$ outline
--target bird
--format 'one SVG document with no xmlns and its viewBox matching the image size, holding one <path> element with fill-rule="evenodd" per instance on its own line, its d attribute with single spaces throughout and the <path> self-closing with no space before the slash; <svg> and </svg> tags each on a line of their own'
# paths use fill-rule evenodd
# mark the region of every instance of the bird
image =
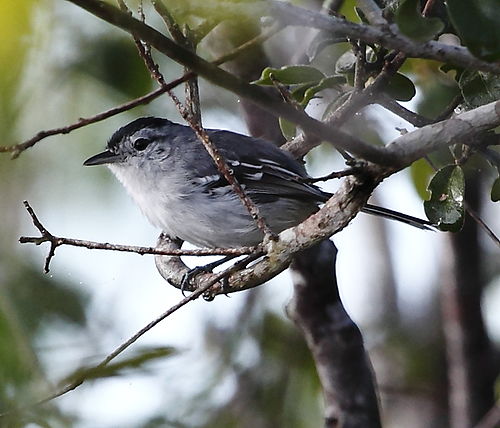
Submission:
<svg viewBox="0 0 500 428">
<path fill-rule="evenodd" d="M 147 219 L 164 233 L 173 238 L 178 238 L 199 247 L 216 248 L 230 248 L 258 245 L 265 236 L 220 171 L 191 127 L 176 123 L 164 118 L 152 117 L 141 117 L 118 129 L 107 142 L 106 150 L 91 157 L 84 162 L 84 166 L 107 165 L 137 204 Z M 221 129 L 205 129 L 207 135 L 223 157 L 243 190 L 258 208 L 260 213 L 272 231 L 277 234 L 286 229 L 295 226 L 317 211 L 332 195 L 308 181 L 309 177 L 303 164 L 272 143 L 264 140 Z M 385 208 L 367 204 L 361 211 L 402 222 L 421 229 L 428 229 L 432 226 L 430 222 Z"/>
</svg>

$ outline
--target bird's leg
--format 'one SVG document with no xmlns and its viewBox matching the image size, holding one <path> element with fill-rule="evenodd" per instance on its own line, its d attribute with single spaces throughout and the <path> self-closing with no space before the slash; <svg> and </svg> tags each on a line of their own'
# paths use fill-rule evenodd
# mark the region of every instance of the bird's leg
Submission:
<svg viewBox="0 0 500 428">
<path fill-rule="evenodd" d="M 191 280 L 201 273 L 210 273 L 217 267 L 239 256 L 232 255 L 228 255 L 220 259 L 208 264 L 200 266 L 196 266 L 195 268 L 191 269 L 183 275 L 181 283 L 180 289 L 183 295 L 185 295 L 186 288 L 189 287 Z"/>
</svg>

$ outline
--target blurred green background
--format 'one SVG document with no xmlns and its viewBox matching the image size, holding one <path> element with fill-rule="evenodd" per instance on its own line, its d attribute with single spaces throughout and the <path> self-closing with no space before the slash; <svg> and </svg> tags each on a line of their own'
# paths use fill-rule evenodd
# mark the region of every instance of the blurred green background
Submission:
<svg viewBox="0 0 500 428">
<path fill-rule="evenodd" d="M 42 406 L 22 408 L 58 389 L 60 382 L 79 369 L 95 364 L 131 335 L 182 297 L 158 276 L 151 257 L 63 247 L 58 249 L 49 274 L 42 273 L 47 246 L 20 245 L 18 237 L 38 235 L 21 203 L 27 198 L 50 233 L 61 236 L 118 243 L 153 245 L 158 232 L 149 225 L 105 168 L 84 169 L 81 161 L 100 150 L 114 130 L 136 117 L 153 114 L 180 120 L 168 98 L 162 97 L 152 103 L 71 133 L 48 138 L 11 161 L 9 154 L 0 154 L 0 411 L 20 409 L 5 416 L 0 426 L 83 427 L 309 427 L 322 425 L 321 395 L 313 364 L 301 336 L 283 310 L 291 295 L 290 277 L 286 273 L 260 288 L 228 298 L 219 296 L 214 302 L 193 302 L 148 334 L 124 355 L 136 363 L 87 383 L 63 397 Z M 363 331 L 379 382 L 386 427 L 443 427 L 446 416 L 446 381 L 437 286 L 446 252 L 440 234 L 427 233 L 361 216 L 334 239 L 339 248 L 339 282 L 347 309 Z M 0 7 L 0 124 L 3 146 L 18 143 L 45 129 L 62 126 L 107 109 L 155 89 L 129 37 L 64 1 L 2 1 Z M 430 116 L 443 109 L 458 89 L 432 62 L 414 60 L 403 70 L 417 84 L 419 111 Z M 375 194 L 379 204 L 422 216 L 421 196 L 430 172 L 420 165 L 386 181 Z M 202 82 L 201 92 L 205 126 L 245 132 L 235 96 Z M 497 249 L 483 236 L 487 284 L 484 307 L 489 332 L 498 345 L 500 336 L 500 270 Z M 348 128 L 373 142 L 398 136 L 397 127 L 412 129 L 407 122 L 376 109 L 352 120 Z M 340 159 L 327 148 L 319 147 L 308 158 L 310 174 L 320 175 L 342 167 Z M 167 80 L 180 76 L 183 68 L 167 60 L 158 58 Z M 491 226 L 499 226 L 499 218 L 485 201 L 484 217 Z M 154 349 L 170 346 L 172 351 L 155 359 Z M 326 52 L 317 62 L 327 64 L 336 52 Z M 290 42 L 301 36 L 292 32 L 279 36 Z M 140 354 L 150 356 L 145 362 L 133 358 Z"/>
</svg>

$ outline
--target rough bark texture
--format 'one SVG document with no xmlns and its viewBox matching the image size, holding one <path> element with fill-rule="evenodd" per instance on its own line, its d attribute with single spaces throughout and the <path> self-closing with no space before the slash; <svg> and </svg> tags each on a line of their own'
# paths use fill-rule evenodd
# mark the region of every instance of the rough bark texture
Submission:
<svg viewBox="0 0 500 428">
<path fill-rule="evenodd" d="M 330 428 L 360 428 L 381 427 L 372 369 L 364 348 L 362 336 L 356 324 L 352 321 L 342 305 L 337 284 L 335 267 L 337 250 L 331 240 L 326 240 L 302 253 L 292 261 L 291 267 L 294 279 L 295 296 L 289 308 L 289 314 L 303 331 L 314 358 L 323 389 L 325 404 L 325 427 Z"/>
</svg>

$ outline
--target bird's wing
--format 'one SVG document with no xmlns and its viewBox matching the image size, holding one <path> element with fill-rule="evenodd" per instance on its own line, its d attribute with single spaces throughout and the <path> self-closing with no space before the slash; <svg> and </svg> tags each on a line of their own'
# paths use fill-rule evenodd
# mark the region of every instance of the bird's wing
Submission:
<svg viewBox="0 0 500 428">
<path fill-rule="evenodd" d="M 277 147 L 265 141 L 225 131 L 211 131 L 210 136 L 220 151 L 237 180 L 255 202 L 261 203 L 272 202 L 279 198 L 286 198 L 317 202 L 325 202 L 330 195 L 322 191 L 317 187 L 304 181 L 308 177 L 303 166 L 289 155 Z M 219 172 L 212 161 L 209 166 L 197 179 L 200 184 L 204 184 L 208 191 L 223 191 L 230 185 Z M 234 149 L 234 143 L 239 145 L 237 154 Z"/>
</svg>

